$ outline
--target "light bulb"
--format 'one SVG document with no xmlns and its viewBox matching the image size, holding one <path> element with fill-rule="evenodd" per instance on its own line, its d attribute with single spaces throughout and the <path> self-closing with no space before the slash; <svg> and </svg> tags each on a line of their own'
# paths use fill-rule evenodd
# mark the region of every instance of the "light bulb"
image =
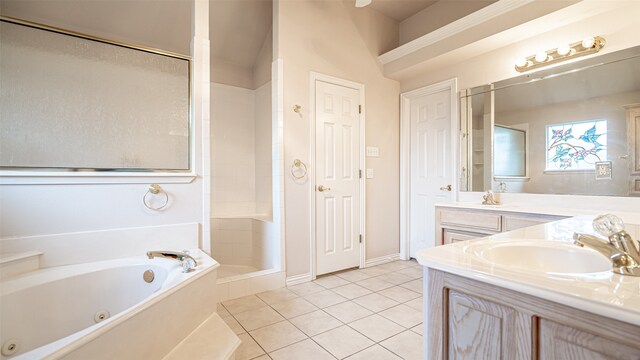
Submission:
<svg viewBox="0 0 640 360">
<path fill-rule="evenodd" d="M 526 58 L 524 57 L 519 57 L 521 58 L 517 58 L 516 61 L 515 65 L 518 67 L 522 67 L 526 66 L 528 62 Z"/>
<path fill-rule="evenodd" d="M 545 62 L 543 61 L 547 60 L 548 54 L 545 52 L 547 51 L 541 51 L 537 53 L 536 52 L 535 59 L 536 61 L 540 63 L 541 62 Z"/>
<path fill-rule="evenodd" d="M 592 48 L 593 47 L 595 43 L 595 39 L 593 37 L 589 37 L 582 40 L 582 46 L 586 49 Z"/>
<path fill-rule="evenodd" d="M 570 45 L 566 44 L 565 44 L 558 46 L 557 51 L 558 55 L 563 56 L 565 56 L 569 54 L 571 50 L 571 49 Z"/>
</svg>

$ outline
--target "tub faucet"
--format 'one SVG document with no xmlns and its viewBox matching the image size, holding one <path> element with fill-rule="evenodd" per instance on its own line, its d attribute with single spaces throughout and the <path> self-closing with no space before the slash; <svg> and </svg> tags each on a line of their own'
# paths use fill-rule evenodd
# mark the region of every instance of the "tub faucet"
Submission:
<svg viewBox="0 0 640 360">
<path fill-rule="evenodd" d="M 197 265 L 196 260 L 192 256 L 187 253 L 189 252 L 185 250 L 181 252 L 169 251 L 148 251 L 147 255 L 150 260 L 156 257 L 171 258 L 175 259 L 181 262 L 183 268 L 183 272 L 186 273 L 193 271 Z"/>
<path fill-rule="evenodd" d="M 608 241 L 592 235 L 576 233 L 573 234 L 574 243 L 582 247 L 589 247 L 599 252 L 611 260 L 614 272 L 623 275 L 640 276 L 640 252 L 631 236 L 624 229 L 624 223 L 619 217 L 609 214 L 596 217 L 593 222 L 593 227 L 599 234 L 608 238 Z"/>
</svg>

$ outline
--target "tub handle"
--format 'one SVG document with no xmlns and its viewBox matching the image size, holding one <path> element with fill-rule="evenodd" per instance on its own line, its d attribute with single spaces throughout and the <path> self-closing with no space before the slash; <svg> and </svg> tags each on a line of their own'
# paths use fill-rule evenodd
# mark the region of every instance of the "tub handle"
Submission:
<svg viewBox="0 0 640 360">
<path fill-rule="evenodd" d="M 166 207 L 168 203 L 169 199 L 168 194 L 161 188 L 159 184 L 151 184 L 146 192 L 143 197 L 143 203 L 146 208 L 155 211 L 159 211 Z M 149 203 L 150 200 L 153 196 L 162 194 L 164 198 L 159 205 L 155 206 Z"/>
</svg>

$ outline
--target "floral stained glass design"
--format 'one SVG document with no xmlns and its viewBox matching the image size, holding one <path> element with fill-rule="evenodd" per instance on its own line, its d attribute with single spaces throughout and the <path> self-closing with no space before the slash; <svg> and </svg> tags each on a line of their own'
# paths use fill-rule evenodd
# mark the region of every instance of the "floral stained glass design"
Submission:
<svg viewBox="0 0 640 360">
<path fill-rule="evenodd" d="M 556 124 L 547 126 L 547 149 L 546 170 L 561 171 L 584 170 L 595 170 L 595 162 L 607 160 L 607 120 L 600 119 L 591 121 Z"/>
</svg>

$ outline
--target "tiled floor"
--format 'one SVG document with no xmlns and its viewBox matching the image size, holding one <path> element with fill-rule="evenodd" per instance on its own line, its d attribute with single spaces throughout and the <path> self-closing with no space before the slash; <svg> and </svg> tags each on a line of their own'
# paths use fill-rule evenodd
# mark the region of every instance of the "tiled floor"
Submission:
<svg viewBox="0 0 640 360">
<path fill-rule="evenodd" d="M 227 301 L 219 305 L 218 310 L 220 315 L 243 341 L 235 356 L 237 360 L 264 359 L 285 360 L 347 359 L 351 360 L 422 359 L 422 268 L 414 261 L 396 261 L 369 268 L 346 271 L 318 278 L 316 281 Z"/>
</svg>

